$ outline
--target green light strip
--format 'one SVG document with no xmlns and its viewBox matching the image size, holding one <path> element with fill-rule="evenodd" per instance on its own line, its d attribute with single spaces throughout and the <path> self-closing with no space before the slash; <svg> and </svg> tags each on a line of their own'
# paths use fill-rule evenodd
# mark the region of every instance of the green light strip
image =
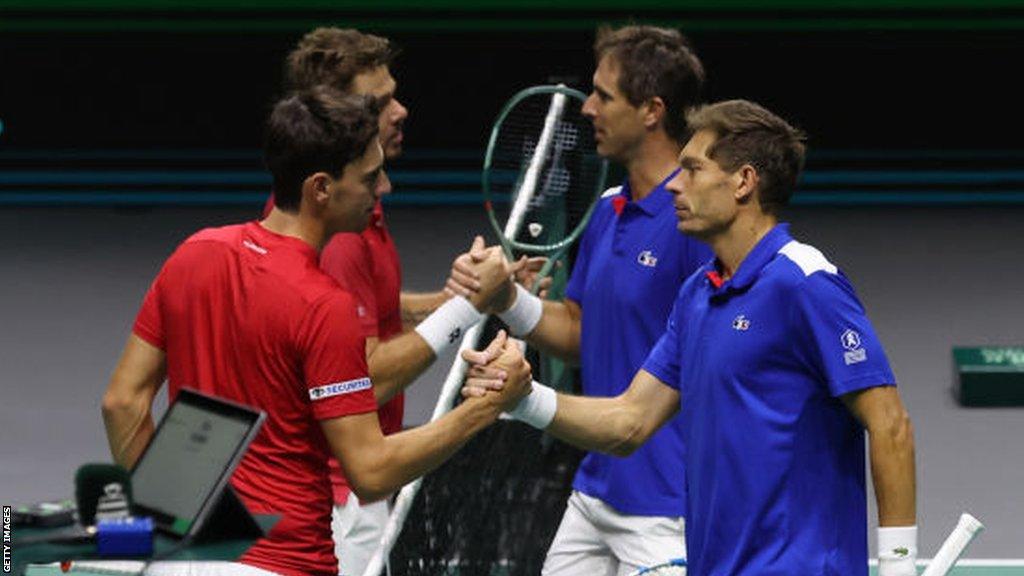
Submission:
<svg viewBox="0 0 1024 576">
<path fill-rule="evenodd" d="M 332 25 L 378 31 L 442 31 L 465 32 L 488 31 L 549 31 L 592 30 L 601 24 L 623 24 L 633 19 L 583 18 L 549 19 L 485 18 L 419 18 L 406 20 L 382 18 L 230 18 L 220 19 L 116 18 L 0 18 L 0 32 L 106 32 L 119 31 L 193 33 L 227 33 L 292 32 L 307 30 L 317 26 Z M 705 19 L 696 17 L 687 19 L 644 19 L 645 23 L 675 27 L 689 31 L 796 31 L 800 32 L 839 31 L 1009 31 L 1024 29 L 1024 18 L 964 18 L 908 19 L 886 18 L 845 18 L 743 19 L 739 18 Z"/>
<path fill-rule="evenodd" d="M 476 13 L 494 11 L 622 11 L 635 13 L 644 10 L 710 10 L 721 11 L 742 10 L 785 11 L 860 10 L 894 11 L 899 10 L 923 10 L 1020 8 L 1020 2 L 1016 0 L 701 0 L 563 0 L 554 3 L 547 0 L 257 0 L 2 0 L 0 10 L 54 11 L 73 10 L 94 12 L 113 11 L 176 11 L 215 10 L 253 12 L 260 11 L 329 10 L 334 11 L 462 11 Z"/>
</svg>

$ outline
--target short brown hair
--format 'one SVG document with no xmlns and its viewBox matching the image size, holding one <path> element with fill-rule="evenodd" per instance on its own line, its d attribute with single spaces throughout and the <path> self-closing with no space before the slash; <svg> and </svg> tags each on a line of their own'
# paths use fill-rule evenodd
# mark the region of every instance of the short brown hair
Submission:
<svg viewBox="0 0 1024 576">
<path fill-rule="evenodd" d="M 688 110 L 699 102 L 705 76 L 703 65 L 691 48 L 687 39 L 678 30 L 649 26 L 631 25 L 616 29 L 605 26 L 599 29 L 594 47 L 596 61 L 608 55 L 617 63 L 619 70 L 619 88 L 633 106 L 638 106 L 656 97 L 660 97 L 665 104 L 666 112 L 664 127 L 669 136 L 681 142 L 686 140 L 687 135 L 685 115 Z"/>
<path fill-rule="evenodd" d="M 285 75 L 286 84 L 289 90 L 307 90 L 317 85 L 323 84 L 343 92 L 349 92 L 354 76 L 382 65 L 389 65 L 398 53 L 388 39 L 350 29 L 342 29 L 331 27 L 320 27 L 306 34 L 287 57 Z"/>
<path fill-rule="evenodd" d="M 775 213 L 779 207 L 786 205 L 792 196 L 804 166 L 806 150 L 806 135 L 760 105 L 746 100 L 729 100 L 699 107 L 688 114 L 687 120 L 692 131 L 706 130 L 715 134 L 716 140 L 707 151 L 707 156 L 718 163 L 725 171 L 734 172 L 746 163 L 756 168 L 759 178 L 758 196 L 762 208 L 765 212 Z"/>
<path fill-rule="evenodd" d="M 281 100 L 275 105 L 267 123 L 264 151 L 265 163 L 273 178 L 274 205 L 286 211 L 298 210 L 301 199 L 303 181 L 314 173 L 323 172 L 339 177 L 349 163 L 362 156 L 373 138 L 377 135 L 379 110 L 373 98 L 365 96 L 346 96 L 324 86 L 319 86 L 309 90 L 295 93 Z"/>
</svg>

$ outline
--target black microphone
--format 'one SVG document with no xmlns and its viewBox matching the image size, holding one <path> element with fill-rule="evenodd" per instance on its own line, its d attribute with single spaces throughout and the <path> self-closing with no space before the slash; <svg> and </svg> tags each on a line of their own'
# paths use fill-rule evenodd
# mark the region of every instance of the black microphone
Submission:
<svg viewBox="0 0 1024 576">
<path fill-rule="evenodd" d="M 130 515 L 132 492 L 129 472 L 117 464 L 91 463 L 81 466 L 77 471 L 75 477 L 75 493 L 80 525 L 87 527 L 94 526 L 98 520 L 124 518 Z"/>
</svg>

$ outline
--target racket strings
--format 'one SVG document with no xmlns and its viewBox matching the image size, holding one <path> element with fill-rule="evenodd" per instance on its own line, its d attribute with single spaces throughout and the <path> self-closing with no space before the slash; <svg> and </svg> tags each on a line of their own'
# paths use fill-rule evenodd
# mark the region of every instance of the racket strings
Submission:
<svg viewBox="0 0 1024 576">
<path fill-rule="evenodd" d="M 495 198 L 508 201 L 497 215 L 503 227 L 519 195 L 525 195 L 525 210 L 520 228 L 514 239 L 521 244 L 539 247 L 554 244 L 569 236 L 582 222 L 591 204 L 600 192 L 599 187 L 603 180 L 602 161 L 597 155 L 592 126 L 581 110 L 582 102 L 568 97 L 556 120 L 545 133 L 545 121 L 550 123 L 549 114 L 554 96 L 548 92 L 525 98 L 509 111 L 500 127 L 492 154 L 491 192 Z M 543 151 L 543 156 L 538 158 L 538 151 Z"/>
</svg>

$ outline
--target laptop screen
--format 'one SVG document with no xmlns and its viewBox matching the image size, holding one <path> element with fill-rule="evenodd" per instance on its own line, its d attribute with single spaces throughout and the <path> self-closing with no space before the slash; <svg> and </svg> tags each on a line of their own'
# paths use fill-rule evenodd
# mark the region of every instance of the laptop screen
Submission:
<svg viewBox="0 0 1024 576">
<path fill-rule="evenodd" d="M 184 535 L 209 511 L 262 422 L 262 413 L 183 389 L 165 415 L 145 451 L 132 471 L 132 484 L 135 507 L 142 513 L 152 515 L 158 526 L 179 535 Z"/>
</svg>

